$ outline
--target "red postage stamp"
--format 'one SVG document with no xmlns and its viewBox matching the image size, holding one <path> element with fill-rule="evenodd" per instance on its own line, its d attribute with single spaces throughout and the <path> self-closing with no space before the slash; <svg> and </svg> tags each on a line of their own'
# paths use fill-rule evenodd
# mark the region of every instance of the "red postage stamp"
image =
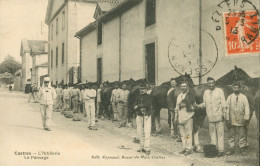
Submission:
<svg viewBox="0 0 260 166">
<path fill-rule="evenodd" d="M 259 19 L 258 12 L 256 11 L 242 11 L 240 12 L 231 12 L 225 13 L 223 14 L 224 18 L 224 25 L 225 29 L 224 29 L 226 41 L 225 46 L 226 44 L 226 55 L 242 54 L 253 53 L 259 53 L 260 51 L 260 47 L 259 26 Z"/>
</svg>

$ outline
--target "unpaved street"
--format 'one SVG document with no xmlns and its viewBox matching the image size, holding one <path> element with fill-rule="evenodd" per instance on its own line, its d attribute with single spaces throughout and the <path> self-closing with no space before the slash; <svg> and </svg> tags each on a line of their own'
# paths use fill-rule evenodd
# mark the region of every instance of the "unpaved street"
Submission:
<svg viewBox="0 0 260 166">
<path fill-rule="evenodd" d="M 0 89 L 0 98 L 1 112 L 0 121 L 0 165 L 7 166 L 17 165 L 21 166 L 34 165 L 42 165 L 46 166 L 57 165 L 107 165 L 111 164 L 116 165 L 164 165 L 218 165 L 244 165 L 255 165 L 256 161 L 256 137 L 254 137 L 255 132 L 251 131 L 250 134 L 252 137 L 249 142 L 251 145 L 247 156 L 242 156 L 237 153 L 231 157 L 225 156 L 221 158 L 206 159 L 203 154 L 194 153 L 187 157 L 177 154 L 181 149 L 181 144 L 172 139 L 169 135 L 169 130 L 166 124 L 166 112 L 162 111 L 162 117 L 163 133 L 156 137 L 151 138 L 152 147 L 150 156 L 136 152 L 139 146 L 131 141 L 136 135 L 136 128 L 117 128 L 117 124 L 107 120 L 98 120 L 97 125 L 99 130 L 95 131 L 88 130 L 86 120 L 76 122 L 66 118 L 58 112 L 53 112 L 53 116 L 52 131 L 49 132 L 42 129 L 41 118 L 38 103 L 27 103 L 28 95 L 21 92 L 8 92 L 7 89 Z M 200 134 L 201 143 L 204 144 L 209 142 L 207 129 L 203 129 Z"/>
</svg>

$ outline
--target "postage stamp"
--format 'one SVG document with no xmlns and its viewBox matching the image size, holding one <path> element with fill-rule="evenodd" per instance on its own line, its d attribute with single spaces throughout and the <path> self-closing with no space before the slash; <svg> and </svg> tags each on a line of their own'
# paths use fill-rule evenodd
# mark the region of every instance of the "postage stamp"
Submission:
<svg viewBox="0 0 260 166">
<path fill-rule="evenodd" d="M 256 11 L 240 11 L 238 12 L 224 12 L 223 14 L 224 28 L 224 33 L 226 40 L 225 39 L 226 54 L 227 56 L 236 54 L 259 53 L 260 51 L 260 47 L 259 26 L 259 19 L 258 12 Z"/>
</svg>

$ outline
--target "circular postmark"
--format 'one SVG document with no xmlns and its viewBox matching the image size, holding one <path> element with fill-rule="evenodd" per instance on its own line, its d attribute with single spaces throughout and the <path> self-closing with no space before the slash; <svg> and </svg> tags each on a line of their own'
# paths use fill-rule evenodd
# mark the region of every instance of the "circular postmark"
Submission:
<svg viewBox="0 0 260 166">
<path fill-rule="evenodd" d="M 209 33 L 203 30 L 202 31 L 202 55 L 200 58 L 199 51 L 199 43 L 198 41 L 190 40 L 186 40 L 182 38 L 173 37 L 170 42 L 168 48 L 168 58 L 171 65 L 174 70 L 181 75 L 188 74 L 193 78 L 198 78 L 196 77 L 204 76 L 210 72 L 213 69 L 217 62 L 218 58 L 218 48 L 215 40 L 213 36 Z"/>
</svg>

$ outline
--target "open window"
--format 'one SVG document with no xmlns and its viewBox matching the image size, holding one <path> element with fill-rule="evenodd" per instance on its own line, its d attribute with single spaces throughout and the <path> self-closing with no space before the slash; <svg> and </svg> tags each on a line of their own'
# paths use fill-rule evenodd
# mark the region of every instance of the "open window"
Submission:
<svg viewBox="0 0 260 166">
<path fill-rule="evenodd" d="M 146 27 L 151 25 L 155 24 L 156 20 L 156 0 L 147 0 L 146 5 L 146 21 L 145 23 Z"/>
<path fill-rule="evenodd" d="M 56 67 L 58 67 L 58 47 L 56 47 Z"/>
<path fill-rule="evenodd" d="M 102 82 L 102 58 L 97 58 L 97 82 Z"/>
<path fill-rule="evenodd" d="M 102 23 L 98 23 L 97 36 L 97 45 L 101 45 L 102 43 Z"/>
</svg>

